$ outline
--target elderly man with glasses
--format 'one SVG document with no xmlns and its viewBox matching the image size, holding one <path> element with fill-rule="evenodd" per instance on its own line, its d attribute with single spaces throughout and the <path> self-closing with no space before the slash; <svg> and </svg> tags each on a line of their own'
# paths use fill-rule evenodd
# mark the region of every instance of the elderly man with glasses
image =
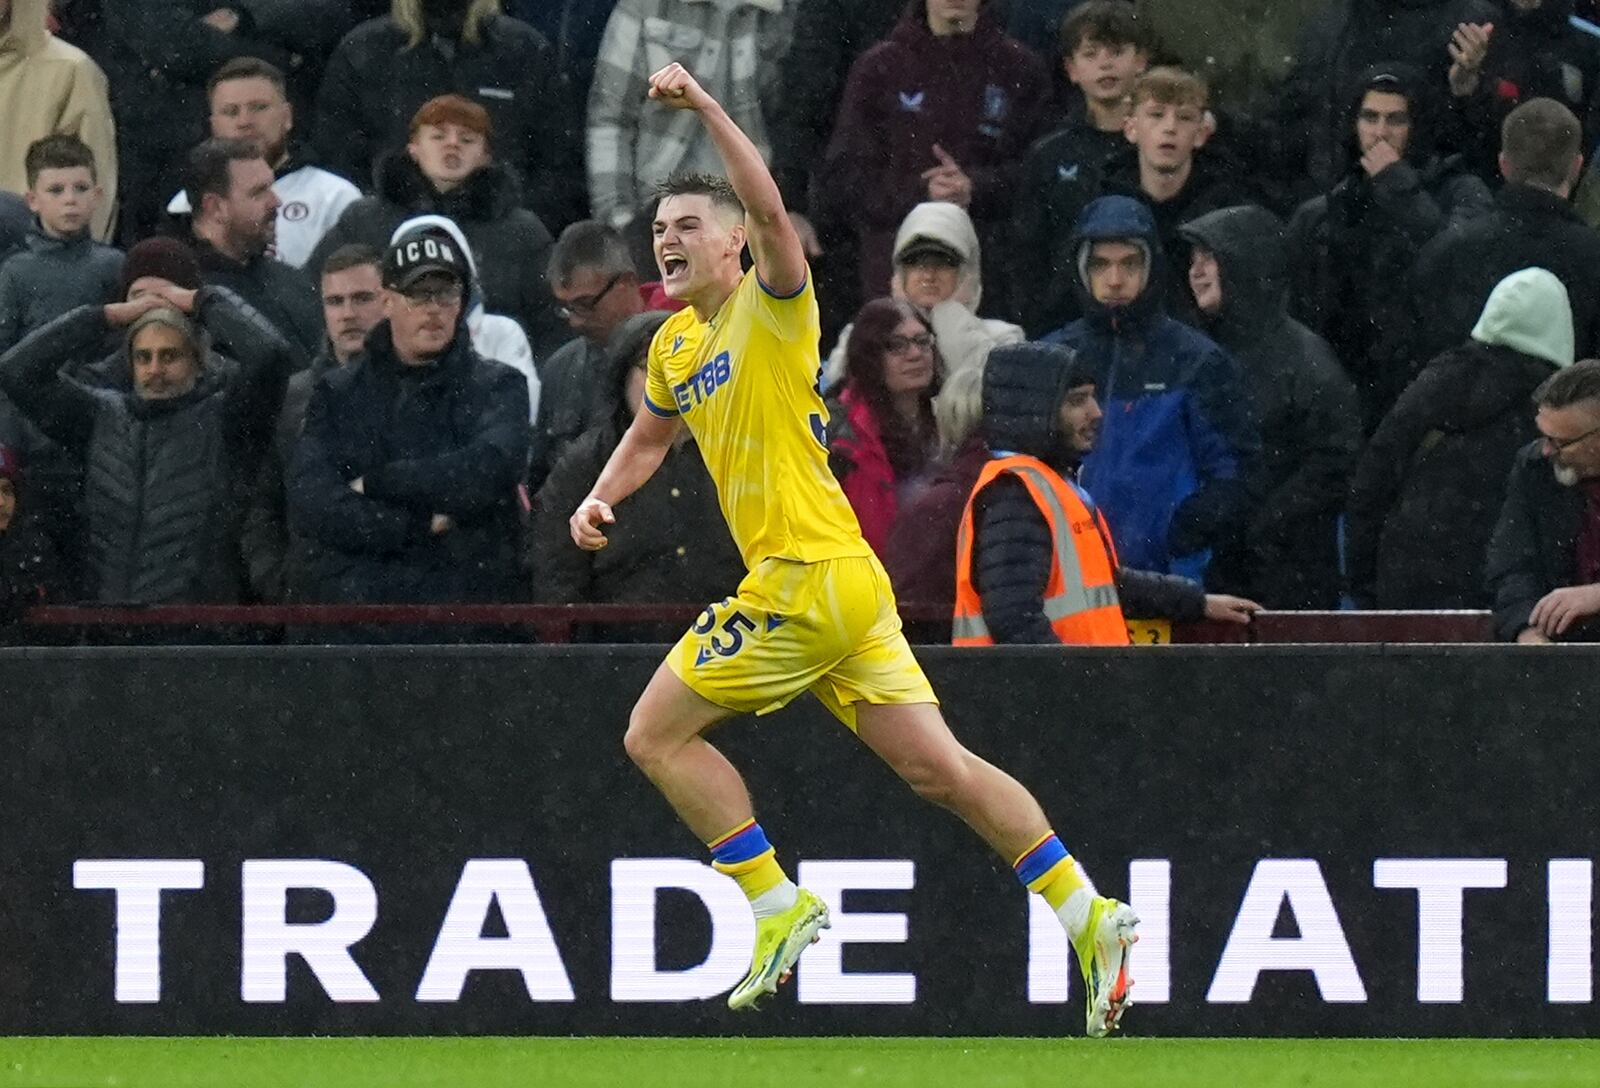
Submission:
<svg viewBox="0 0 1600 1088">
<path fill-rule="evenodd" d="M 1523 449 L 1511 471 L 1499 520 L 1487 552 L 1487 577 L 1494 596 L 1496 634 L 1501 639 L 1526 644 L 1600 640 L 1600 498 L 1600 360 L 1586 359 L 1554 374 L 1535 391 L 1536 424 L 1540 437 Z"/>
<path fill-rule="evenodd" d="M 528 452 L 528 386 L 519 372 L 476 354 L 463 313 L 472 288 L 470 266 L 455 237 L 440 228 L 422 227 L 398 236 L 387 249 L 382 268 L 384 320 L 369 334 L 362 354 L 326 376 L 314 391 L 288 483 L 291 523 L 306 540 L 305 599 L 330 603 L 412 603 L 516 600 L 520 592 L 518 491 Z"/>
<path fill-rule="evenodd" d="M 617 230 L 591 219 L 568 226 L 553 247 L 546 278 L 559 312 L 575 336 L 546 359 L 541 368 L 542 395 L 535 427 L 529 477 L 530 492 L 536 492 L 565 451 L 590 425 L 611 415 L 617 404 L 608 403 L 607 383 L 602 380 L 608 342 L 625 320 L 649 308 L 625 240 Z"/>
</svg>

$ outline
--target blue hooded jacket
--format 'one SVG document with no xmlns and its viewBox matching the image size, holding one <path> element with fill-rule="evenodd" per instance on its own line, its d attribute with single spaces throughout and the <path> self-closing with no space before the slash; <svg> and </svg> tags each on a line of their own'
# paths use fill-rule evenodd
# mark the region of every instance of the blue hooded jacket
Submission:
<svg viewBox="0 0 1600 1088">
<path fill-rule="evenodd" d="M 1259 452 L 1259 436 L 1236 360 L 1206 336 L 1166 315 L 1159 286 L 1166 281 L 1165 258 L 1154 220 L 1145 205 L 1125 196 L 1095 199 L 1080 215 L 1070 251 L 1077 255 L 1083 317 L 1044 338 L 1072 348 L 1095 373 L 1105 418 L 1097 445 L 1084 462 L 1080 480 L 1095 497 L 1109 522 L 1124 566 L 1203 579 L 1212 548 L 1243 531 L 1248 507 L 1247 468 Z M 1144 290 L 1131 304 L 1109 307 L 1094 301 L 1084 276 L 1089 248 L 1095 241 L 1127 241 L 1146 247 L 1149 267 Z"/>
</svg>

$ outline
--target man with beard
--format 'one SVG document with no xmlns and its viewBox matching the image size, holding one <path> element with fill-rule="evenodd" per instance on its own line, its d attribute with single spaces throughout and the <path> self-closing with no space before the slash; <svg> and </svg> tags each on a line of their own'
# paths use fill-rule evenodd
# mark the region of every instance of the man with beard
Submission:
<svg viewBox="0 0 1600 1088">
<path fill-rule="evenodd" d="M 1522 450 L 1512 468 L 1501 513 L 1487 554 L 1487 578 L 1494 596 L 1495 633 L 1503 640 L 1535 645 L 1556 641 L 1593 641 L 1600 637 L 1600 556 L 1600 360 L 1586 359 L 1554 374 L 1535 391 L 1536 425 L 1541 437 Z"/>
<path fill-rule="evenodd" d="M 1078 467 L 1095 446 L 1104 416 L 1097 397 L 1094 369 L 1066 348 L 1039 343 L 997 347 L 984 370 L 981 431 L 993 455 L 979 476 L 966 505 L 957 536 L 955 643 L 961 645 L 1048 643 L 1103 645 L 1128 645 L 1124 606 L 1136 616 L 1246 623 L 1261 606 L 1239 597 L 1208 594 L 1192 579 L 1131 569 L 1120 565 L 1110 529 L 1091 496 L 1077 482 Z"/>
<path fill-rule="evenodd" d="M 189 155 L 185 194 L 193 212 L 192 227 L 193 243 L 205 284 L 223 286 L 236 293 L 269 320 L 300 352 L 301 363 L 317 352 L 322 336 L 321 314 L 314 289 L 299 273 L 271 257 L 280 200 L 274 190 L 274 172 L 257 146 L 249 141 L 214 137 L 201 143 Z"/>
<path fill-rule="evenodd" d="M 278 260 L 295 268 L 303 266 L 324 234 L 336 223 L 345 209 L 361 197 L 359 189 L 341 176 L 297 160 L 289 142 L 295 115 L 287 97 L 284 74 L 271 64 L 249 56 L 228 61 L 212 77 L 208 89 L 211 135 L 254 142 L 275 174 L 272 189 L 279 199 L 274 252 Z M 186 191 L 176 194 L 166 209 L 172 215 L 189 215 L 191 210 Z"/>
</svg>

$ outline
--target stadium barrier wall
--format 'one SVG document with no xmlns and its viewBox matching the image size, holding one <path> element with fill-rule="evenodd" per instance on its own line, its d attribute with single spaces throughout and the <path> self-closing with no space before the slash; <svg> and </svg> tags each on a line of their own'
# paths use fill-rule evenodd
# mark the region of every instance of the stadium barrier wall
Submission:
<svg viewBox="0 0 1600 1088">
<path fill-rule="evenodd" d="M 796 983 L 759 1015 L 734 1017 L 720 997 L 744 972 L 752 929 L 743 901 L 621 752 L 620 733 L 659 647 L 8 650 L 0 663 L 0 1034 L 1081 1034 L 1081 987 L 1055 923 L 954 818 L 922 805 L 812 699 L 717 735 L 751 782 L 762 818 L 790 871 L 834 901 L 835 927 L 802 960 Z M 1130 896 L 1145 918 L 1129 1032 L 1147 1035 L 1452 1036 L 1593 1034 L 1593 862 L 1600 837 L 1600 656 L 1586 647 L 1171 647 L 1118 650 L 920 650 L 958 734 L 1031 785 L 1106 892 Z"/>
</svg>

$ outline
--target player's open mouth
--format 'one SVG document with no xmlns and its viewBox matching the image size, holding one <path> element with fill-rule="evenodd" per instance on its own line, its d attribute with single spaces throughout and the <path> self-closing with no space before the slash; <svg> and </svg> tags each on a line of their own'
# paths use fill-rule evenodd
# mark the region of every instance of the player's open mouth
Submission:
<svg viewBox="0 0 1600 1088">
<path fill-rule="evenodd" d="M 685 272 L 689 265 L 685 258 L 675 255 L 664 255 L 662 259 L 663 272 L 668 279 L 675 278 Z"/>
</svg>

